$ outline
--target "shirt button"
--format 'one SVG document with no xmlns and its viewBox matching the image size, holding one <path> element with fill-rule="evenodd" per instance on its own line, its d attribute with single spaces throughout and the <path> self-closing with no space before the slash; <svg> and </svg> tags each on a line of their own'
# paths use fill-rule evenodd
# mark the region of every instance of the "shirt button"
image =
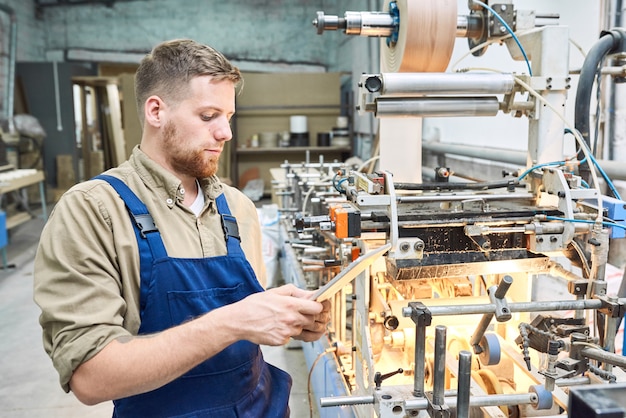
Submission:
<svg viewBox="0 0 626 418">
<path fill-rule="evenodd" d="M 170 198 L 169 197 L 166 201 L 167 204 L 169 205 L 173 204 L 173 200 Z"/>
<path fill-rule="evenodd" d="M 183 196 L 185 194 L 185 190 L 182 186 L 180 189 L 180 192 Z"/>
</svg>

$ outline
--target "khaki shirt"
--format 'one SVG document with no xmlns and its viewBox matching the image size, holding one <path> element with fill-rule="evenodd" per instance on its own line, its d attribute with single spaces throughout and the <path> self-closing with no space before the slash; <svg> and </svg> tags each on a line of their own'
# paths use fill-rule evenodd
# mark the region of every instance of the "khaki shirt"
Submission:
<svg viewBox="0 0 626 418">
<path fill-rule="evenodd" d="M 65 391 L 69 391 L 69 381 L 74 370 L 81 364 L 95 355 L 111 341 L 121 336 L 136 335 L 140 325 L 139 303 L 140 299 L 140 270 L 138 246 L 130 217 L 122 200 L 108 183 L 101 180 L 90 180 L 76 185 L 66 192 L 56 205 L 42 233 L 35 260 L 34 273 L 34 299 L 41 309 L 40 323 L 42 327 L 44 346 L 60 376 L 60 382 Z M 204 207 L 198 218 L 183 204 L 184 190 L 179 180 L 151 159 L 136 147 L 129 160 L 106 173 L 122 179 L 147 207 L 159 230 L 169 256 L 185 258 L 213 257 L 226 254 L 225 238 L 214 199 L 223 192 L 239 227 L 242 248 L 261 284 L 265 285 L 265 269 L 261 246 L 261 233 L 256 209 L 253 203 L 237 189 L 224 185 L 216 176 L 199 181 L 206 199 Z"/>
</svg>

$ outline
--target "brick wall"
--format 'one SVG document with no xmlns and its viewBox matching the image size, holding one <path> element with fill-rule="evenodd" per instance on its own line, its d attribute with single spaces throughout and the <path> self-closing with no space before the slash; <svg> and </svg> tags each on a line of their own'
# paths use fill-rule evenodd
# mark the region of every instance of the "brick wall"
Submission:
<svg viewBox="0 0 626 418">
<path fill-rule="evenodd" d="M 156 44 L 167 39 L 187 37 L 209 44 L 226 54 L 231 60 L 255 63 L 318 65 L 323 69 L 336 67 L 337 58 L 336 49 L 344 34 L 336 33 L 318 36 L 311 23 L 321 5 L 304 0 L 236 0 L 224 1 L 188 0 L 181 1 L 161 0 L 116 2 L 112 7 L 101 4 L 96 4 L 66 7 L 49 7 L 44 9 L 44 18 L 50 50 L 86 49 L 92 51 L 139 53 L 147 52 Z"/>
</svg>

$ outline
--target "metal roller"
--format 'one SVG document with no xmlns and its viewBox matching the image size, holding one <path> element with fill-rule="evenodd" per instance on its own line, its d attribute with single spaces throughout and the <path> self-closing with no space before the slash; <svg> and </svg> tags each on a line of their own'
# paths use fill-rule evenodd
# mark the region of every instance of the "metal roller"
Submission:
<svg viewBox="0 0 626 418">
<path fill-rule="evenodd" d="M 374 106 L 375 108 L 374 112 L 377 117 L 417 116 L 426 117 L 442 117 L 465 116 L 495 116 L 499 110 L 499 103 L 496 97 L 453 98 L 449 97 L 425 98 L 394 98 L 380 97 L 375 100 Z"/>
<path fill-rule="evenodd" d="M 436 94 L 440 95 L 447 94 L 451 95 L 458 94 L 507 94 L 511 92 L 515 84 L 513 74 L 481 73 L 383 73 L 379 74 L 362 75 L 361 84 L 371 93 L 377 92 L 383 95 L 421 95 Z"/>
</svg>

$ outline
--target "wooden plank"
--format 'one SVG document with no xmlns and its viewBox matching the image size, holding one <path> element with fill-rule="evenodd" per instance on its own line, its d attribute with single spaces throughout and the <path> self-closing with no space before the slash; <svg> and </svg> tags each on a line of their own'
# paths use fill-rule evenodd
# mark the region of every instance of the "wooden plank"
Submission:
<svg viewBox="0 0 626 418">
<path fill-rule="evenodd" d="M 15 170 L 3 173 L 0 174 L 0 194 L 4 194 L 16 190 L 38 183 L 44 180 L 44 176 L 43 171 L 37 170 L 27 170 Z"/>
<path fill-rule="evenodd" d="M 119 76 L 121 92 L 123 124 L 126 158 L 130 156 L 134 147 L 140 143 L 142 134 L 142 129 L 139 118 L 134 89 L 134 74 L 126 74 L 126 73 Z"/>
<path fill-rule="evenodd" d="M 60 154 L 56 156 L 57 174 L 57 187 L 61 189 L 68 189 L 72 187 L 76 182 L 76 175 L 74 169 L 73 160 L 73 156 L 68 154 Z"/>
<path fill-rule="evenodd" d="M 6 228 L 7 230 L 11 229 L 28 221 L 32 219 L 32 216 L 27 212 L 19 212 L 14 215 L 8 216 L 6 220 Z"/>
<path fill-rule="evenodd" d="M 126 160 L 126 151 L 124 133 L 122 126 L 122 115 L 121 111 L 119 90 L 117 84 L 107 84 L 106 88 L 107 102 L 109 112 L 111 127 L 111 139 L 113 160 L 112 161 L 113 166 L 117 166 Z"/>
<path fill-rule="evenodd" d="M 105 170 L 104 167 L 104 156 L 102 151 L 93 151 L 89 153 L 88 162 L 88 166 L 85 171 L 88 177 L 91 178 L 101 173 Z"/>
</svg>

